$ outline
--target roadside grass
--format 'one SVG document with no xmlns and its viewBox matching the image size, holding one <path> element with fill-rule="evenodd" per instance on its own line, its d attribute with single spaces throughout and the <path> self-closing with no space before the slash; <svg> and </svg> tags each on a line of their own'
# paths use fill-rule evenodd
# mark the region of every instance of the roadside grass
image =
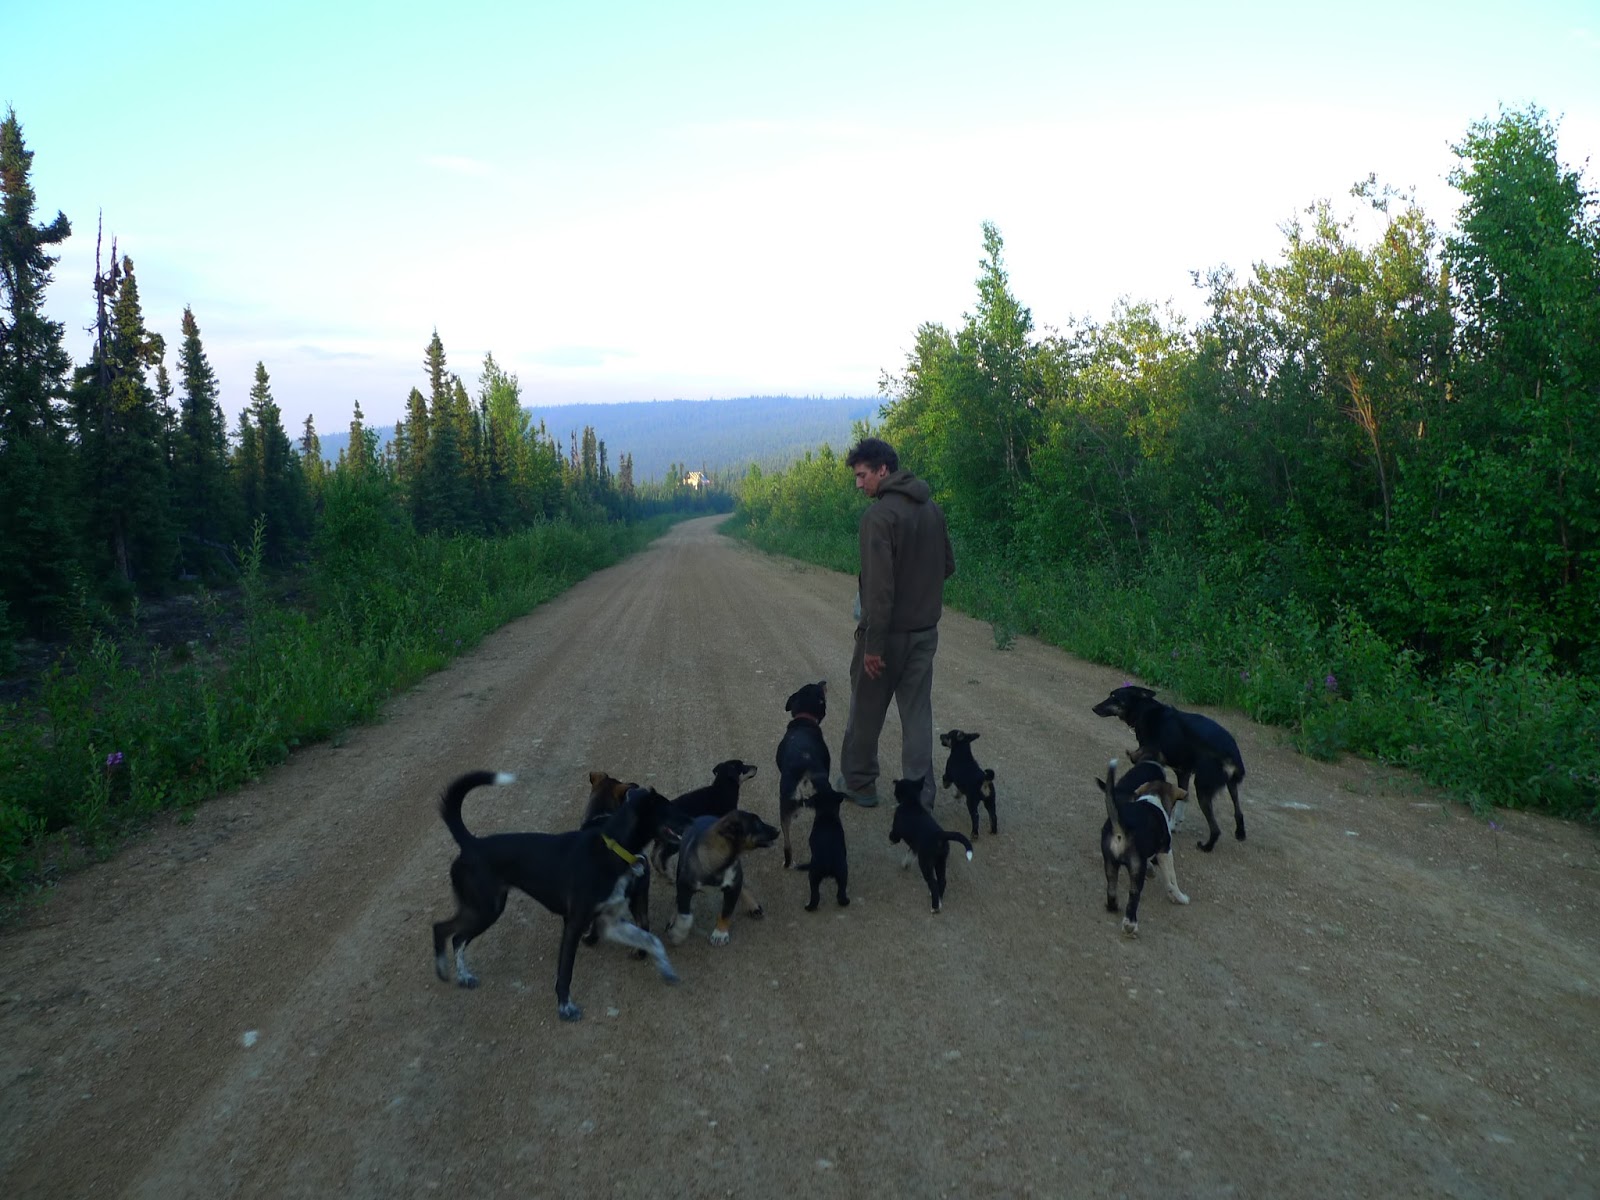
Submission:
<svg viewBox="0 0 1600 1200">
<path fill-rule="evenodd" d="M 1323 616 L 1295 598 L 1268 598 L 1254 593 L 1249 570 L 1236 563 L 1199 564 L 1179 554 L 1155 552 L 1138 570 L 1122 573 L 1074 562 L 1021 560 L 1013 550 L 952 532 L 959 569 L 945 592 L 949 606 L 993 625 L 997 650 L 1007 649 L 1017 634 L 1037 637 L 1088 661 L 1115 666 L 1176 702 L 1237 708 L 1258 722 L 1286 728 L 1299 751 L 1326 761 L 1348 752 L 1405 767 L 1483 813 L 1495 807 L 1540 810 L 1568 818 L 1600 819 L 1600 683 L 1559 672 L 1544 646 L 1530 645 L 1509 662 L 1479 654 L 1430 676 L 1411 651 L 1388 644 L 1352 611 Z M 766 551 L 853 573 L 857 568 L 856 530 L 832 520 L 830 529 L 793 529 L 765 510 L 754 520 L 742 506 L 721 529 Z"/>
<path fill-rule="evenodd" d="M 270 598 L 258 541 L 245 556 L 243 623 L 235 638 L 209 650 L 128 661 L 107 634 L 89 631 L 63 662 L 52 667 L 29 702 L 0 708 L 0 897 L 14 897 L 85 857 L 103 856 L 156 811 L 183 812 L 282 761 L 299 745 L 336 737 L 347 728 L 373 719 L 386 699 L 437 670 L 503 625 L 658 538 L 676 518 L 664 516 L 629 525 L 548 523 L 504 538 L 387 536 L 364 549 L 328 553 L 301 579 L 310 602 L 286 608 Z"/>
</svg>

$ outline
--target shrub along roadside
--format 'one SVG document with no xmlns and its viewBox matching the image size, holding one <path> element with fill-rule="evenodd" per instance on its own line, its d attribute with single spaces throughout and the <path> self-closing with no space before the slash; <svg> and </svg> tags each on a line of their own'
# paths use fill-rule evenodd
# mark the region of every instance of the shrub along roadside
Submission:
<svg viewBox="0 0 1600 1200">
<path fill-rule="evenodd" d="M 1257 596 L 1239 564 L 1198 564 L 1177 554 L 1153 554 L 1141 572 L 1120 577 L 1108 569 L 1063 562 L 1030 562 L 952 528 L 959 569 L 946 591 L 949 606 L 993 624 L 997 649 L 1006 649 L 1017 634 L 1037 637 L 1089 661 L 1116 665 L 1167 693 L 1170 701 L 1236 708 L 1263 723 L 1287 727 L 1300 751 L 1327 760 L 1347 751 L 1408 768 L 1482 812 L 1494 806 L 1542 810 L 1565 817 L 1600 818 L 1600 688 L 1593 680 L 1559 673 L 1546 649 L 1534 643 L 1508 662 L 1480 654 L 1454 664 L 1441 678 L 1424 677 L 1414 656 L 1387 644 L 1355 613 L 1343 610 L 1327 621 L 1296 599 Z M 739 508 L 721 531 L 774 553 L 853 573 L 857 564 L 855 525 L 831 513 L 824 526 L 796 527 L 758 499 Z"/>
<path fill-rule="evenodd" d="M 294 746 L 324 739 L 374 716 L 385 699 L 437 670 L 492 631 L 661 536 L 673 518 L 660 517 L 632 525 L 549 523 L 503 538 L 383 537 L 381 553 L 328 555 L 307 580 L 316 599 L 311 611 L 283 608 L 266 599 L 259 539 L 248 559 L 245 583 L 245 630 L 237 643 L 204 660 L 125 662 L 114 642 L 95 634 L 66 667 L 53 668 L 29 708 L 0 709 L 0 893 L 11 892 L 49 871 L 46 855 L 63 831 L 91 853 L 105 853 L 143 818 L 163 809 L 187 809 L 283 760 Z"/>
</svg>

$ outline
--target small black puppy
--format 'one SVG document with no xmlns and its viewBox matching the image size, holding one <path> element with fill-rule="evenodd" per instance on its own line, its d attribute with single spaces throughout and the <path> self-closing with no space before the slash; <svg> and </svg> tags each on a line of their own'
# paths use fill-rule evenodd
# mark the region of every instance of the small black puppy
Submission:
<svg viewBox="0 0 1600 1200">
<path fill-rule="evenodd" d="M 987 809 L 992 834 L 998 833 L 993 769 L 980 769 L 969 745 L 981 736 L 977 733 L 954 729 L 940 735 L 939 742 L 951 751 L 942 778 L 942 786 L 948 788 L 955 787 L 965 798 L 971 819 L 972 837 L 979 837 L 979 804 Z"/>
<path fill-rule="evenodd" d="M 1101 717 L 1118 716 L 1130 727 L 1138 741 L 1137 758 L 1162 763 L 1175 771 L 1178 787 L 1188 793 L 1192 777 L 1195 794 L 1208 824 L 1209 840 L 1196 844 L 1201 851 L 1211 852 L 1221 832 L 1213 810 L 1214 799 L 1225 786 L 1233 803 L 1236 840 L 1245 841 L 1246 833 L 1238 791 L 1246 772 L 1236 741 L 1224 727 L 1204 715 L 1182 711 L 1158 701 L 1153 690 L 1138 685 L 1122 685 L 1091 710 Z M 1180 828 L 1183 816 L 1181 803 L 1173 813 L 1172 828 Z"/>
<path fill-rule="evenodd" d="M 911 780 L 894 780 L 894 793 L 897 805 L 893 818 L 889 840 L 891 844 L 905 843 L 907 851 L 902 867 L 908 867 L 914 856 L 931 893 L 931 910 L 935 915 L 941 911 L 942 897 L 946 889 L 946 871 L 949 843 L 953 841 L 964 845 L 968 861 L 972 860 L 973 846 L 965 835 L 943 829 L 922 803 L 923 790 L 927 781 L 923 779 Z"/>
<path fill-rule="evenodd" d="M 1118 912 L 1117 885 L 1120 869 L 1126 867 L 1129 875 L 1129 896 L 1122 931 L 1129 937 L 1138 937 L 1138 906 L 1149 867 L 1156 864 L 1162 872 L 1169 897 L 1174 903 L 1189 904 L 1189 898 L 1178 888 L 1173 861 L 1169 809 L 1184 798 L 1184 792 L 1169 781 L 1160 765 L 1147 761 L 1136 764 L 1120 782 L 1116 776 L 1118 761 L 1110 759 L 1106 780 L 1095 780 L 1105 794 L 1107 817 L 1100 836 L 1106 879 L 1106 911 Z"/>
<path fill-rule="evenodd" d="M 672 801 L 664 822 L 667 832 L 667 837 L 658 839 L 652 856 L 657 870 L 664 875 L 669 874 L 671 861 L 678 849 L 677 843 L 695 820 L 703 817 L 722 818 L 737 809 L 742 783 L 757 775 L 758 767 L 736 759 L 721 761 L 714 766 L 712 783 L 683 793 Z"/>
<path fill-rule="evenodd" d="M 758 767 L 733 758 L 714 765 L 712 783 L 689 791 L 675 798 L 672 803 L 677 811 L 692 819 L 704 816 L 722 817 L 738 808 L 741 784 L 757 775 Z"/>
<path fill-rule="evenodd" d="M 657 834 L 669 801 L 649 788 L 632 788 L 617 811 L 576 831 L 561 833 L 507 833 L 477 838 L 465 826 L 460 813 L 466 793 L 479 786 L 513 783 L 514 776 L 479 770 L 459 777 L 448 786 L 439 803 L 440 814 L 461 851 L 450 867 L 450 878 L 458 909 L 454 916 L 432 926 L 436 975 L 448 982 L 447 944 L 454 949 L 456 983 L 463 988 L 477 987 L 479 980 L 466 964 L 465 947 L 501 917 L 511 888 L 517 888 L 563 919 L 556 987 L 559 1017 L 567 1022 L 581 1019 L 582 1009 L 571 999 L 570 986 L 580 937 L 591 928 L 606 939 L 649 953 L 666 982 L 678 981 L 660 940 L 648 931 L 648 870 L 641 852 Z M 627 919 L 631 901 L 633 921 Z"/>
<path fill-rule="evenodd" d="M 791 822 L 796 812 L 807 803 L 809 797 L 828 783 L 832 758 L 819 726 L 826 713 L 826 681 L 803 686 L 786 699 L 785 709 L 792 716 L 777 748 L 776 763 L 779 773 L 779 806 L 784 852 L 784 868 L 792 865 Z"/>
<path fill-rule="evenodd" d="M 837 905 L 848 906 L 848 867 L 845 833 L 840 814 L 841 805 L 846 798 L 823 777 L 818 783 L 809 803 L 815 814 L 809 837 L 810 860 L 796 868 L 809 871 L 810 899 L 804 910 L 816 912 L 820 901 L 820 884 L 825 879 L 832 878 L 836 884 Z"/>
</svg>

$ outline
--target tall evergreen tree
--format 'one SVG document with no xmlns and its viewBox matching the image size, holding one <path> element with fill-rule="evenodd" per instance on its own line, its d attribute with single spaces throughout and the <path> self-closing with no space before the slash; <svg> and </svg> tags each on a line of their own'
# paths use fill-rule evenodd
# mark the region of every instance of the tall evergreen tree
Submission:
<svg viewBox="0 0 1600 1200">
<path fill-rule="evenodd" d="M 347 445 L 340 452 L 338 468 L 358 476 L 369 474 L 377 469 L 376 432 L 366 428 L 360 403 L 358 399 L 354 404 Z"/>
<path fill-rule="evenodd" d="M 98 300 L 97 341 L 91 365 L 79 370 L 72 401 L 82 466 L 88 538 L 102 556 L 101 569 L 107 579 L 151 592 L 160 590 L 170 579 L 178 548 L 170 519 L 168 467 L 162 444 L 164 420 L 144 372 L 162 357 L 163 339 L 146 331 L 131 257 L 117 258 L 114 243 L 111 268 L 95 277 Z"/>
<path fill-rule="evenodd" d="M 308 508 L 299 457 L 295 453 L 283 425 L 281 411 L 271 393 L 270 382 L 264 363 L 258 362 L 250 395 L 249 412 L 259 447 L 259 513 L 265 520 L 265 552 L 269 561 L 280 564 L 290 560 L 306 537 Z"/>
<path fill-rule="evenodd" d="M 256 522 L 264 517 L 264 476 L 260 438 L 252 416 L 252 408 L 247 406 L 240 414 L 238 431 L 231 457 L 230 473 L 237 489 L 244 517 L 244 537 L 247 541 Z"/>
<path fill-rule="evenodd" d="M 430 426 L 426 397 L 414 386 L 407 396 L 405 419 L 397 423 L 392 444 L 396 475 L 402 486 L 411 487 L 426 460 L 430 438 Z"/>
<path fill-rule="evenodd" d="M 517 377 L 502 370 L 491 354 L 486 354 L 480 378 L 480 408 L 485 439 L 486 517 L 494 528 L 506 528 L 525 522 L 537 509 L 529 509 L 518 485 L 527 473 L 527 461 L 532 451 L 529 439 L 530 416 L 521 406 L 520 387 Z"/>
<path fill-rule="evenodd" d="M 173 490 L 175 514 L 186 554 L 192 550 L 196 559 L 204 562 L 207 551 L 226 553 L 226 548 L 242 539 L 245 531 L 239 492 L 229 479 L 227 422 L 219 401 L 217 379 L 204 350 L 197 321 L 190 307 L 185 307 L 181 324 L 182 339 L 178 359 L 180 399 L 173 459 Z"/>
<path fill-rule="evenodd" d="M 320 495 L 327 472 L 327 465 L 323 455 L 319 437 L 315 428 L 313 414 L 308 414 L 305 419 L 300 444 L 301 467 L 308 487 L 313 498 Z"/>
<path fill-rule="evenodd" d="M 27 150 L 14 110 L 9 110 L 0 127 L 0 327 L 0 563 L 0 633 L 6 624 L 6 611 L 38 633 L 61 615 L 69 600 L 75 544 L 70 532 L 71 462 L 58 411 L 71 361 L 62 344 L 63 325 L 46 318 L 41 307 L 57 258 L 49 250 L 70 236 L 69 220 L 59 212 L 49 225 L 34 225 L 35 195 L 29 180 L 33 153 Z"/>
</svg>

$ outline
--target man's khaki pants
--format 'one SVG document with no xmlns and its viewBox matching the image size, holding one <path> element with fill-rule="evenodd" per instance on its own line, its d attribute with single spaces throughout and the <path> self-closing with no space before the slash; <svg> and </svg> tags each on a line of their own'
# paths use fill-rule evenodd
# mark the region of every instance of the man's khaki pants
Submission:
<svg viewBox="0 0 1600 1200">
<path fill-rule="evenodd" d="M 924 778 L 923 803 L 931 811 L 937 787 L 933 763 L 933 719 L 931 701 L 934 660 L 938 642 L 937 626 L 923 632 L 887 634 L 884 645 L 885 668 L 876 680 L 868 678 L 863 667 L 863 631 L 857 628 L 850 671 L 851 700 L 840 757 L 841 771 L 846 787 L 854 792 L 879 794 L 880 798 L 892 802 L 892 788 L 878 789 L 879 765 L 878 746 L 890 699 L 896 702 L 902 728 L 901 779 Z"/>
</svg>

